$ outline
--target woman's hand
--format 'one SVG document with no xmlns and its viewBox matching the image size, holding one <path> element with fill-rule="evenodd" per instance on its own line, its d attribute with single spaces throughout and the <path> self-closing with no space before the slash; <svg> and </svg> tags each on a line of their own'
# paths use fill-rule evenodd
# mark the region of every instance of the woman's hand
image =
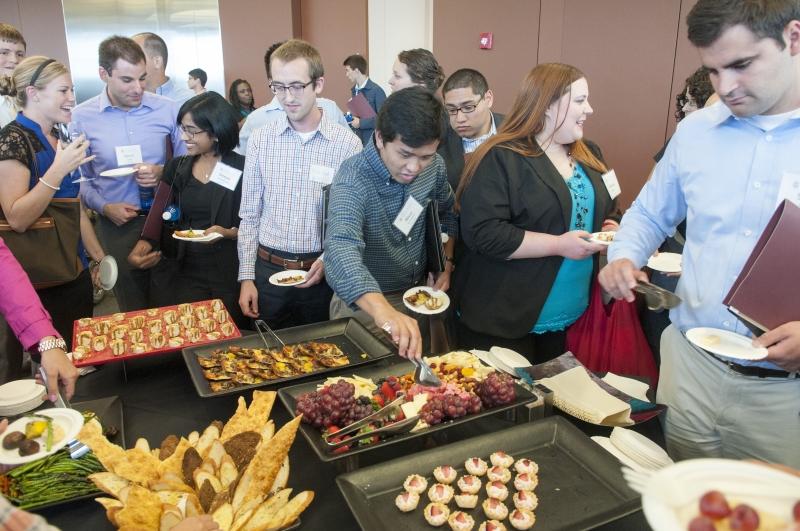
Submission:
<svg viewBox="0 0 800 531">
<path fill-rule="evenodd" d="M 127 258 L 129 264 L 134 267 L 141 269 L 148 269 L 158 264 L 161 258 L 161 251 L 152 251 L 152 245 L 147 240 L 139 240 L 131 251 Z"/>
<path fill-rule="evenodd" d="M 49 184 L 56 185 L 55 178 L 60 183 L 65 176 L 71 173 L 81 165 L 96 159 L 94 155 L 86 157 L 86 152 L 89 148 L 89 142 L 86 140 L 85 135 L 81 135 L 71 143 L 65 147 L 59 139 L 56 147 L 56 151 L 54 161 L 51 168 L 57 168 L 56 175 L 52 177 L 48 177 L 47 181 L 54 180 Z"/>
<path fill-rule="evenodd" d="M 584 259 L 602 250 L 606 247 L 601 244 L 589 242 L 588 239 L 591 238 L 591 234 L 585 231 L 580 230 L 576 230 L 565 233 L 558 237 L 558 255 L 575 260 L 579 260 Z"/>
</svg>

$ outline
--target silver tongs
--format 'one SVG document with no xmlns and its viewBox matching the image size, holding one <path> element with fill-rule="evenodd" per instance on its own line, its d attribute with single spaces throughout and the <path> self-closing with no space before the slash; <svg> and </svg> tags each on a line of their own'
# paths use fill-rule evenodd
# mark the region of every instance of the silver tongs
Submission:
<svg viewBox="0 0 800 531">
<path fill-rule="evenodd" d="M 671 309 L 679 305 L 682 301 L 682 299 L 670 291 L 645 281 L 639 281 L 633 290 L 644 295 L 648 309 L 655 311 L 667 309 Z"/>
<path fill-rule="evenodd" d="M 67 445 L 70 456 L 73 459 L 77 459 L 88 453 L 92 449 L 76 439 L 68 441 Z M 59 386 L 54 404 L 57 408 L 63 408 L 72 409 L 66 398 L 64 398 L 61 388 Z M 38 371 L 46 388 L 49 383 L 45 369 L 40 365 Z"/>
<path fill-rule="evenodd" d="M 414 381 L 419 383 L 427 387 L 439 387 L 443 385 L 441 381 L 424 359 L 419 359 L 409 358 L 410 363 L 415 364 Z M 391 327 L 388 322 L 380 328 L 385 332 L 391 337 Z"/>
<path fill-rule="evenodd" d="M 263 342 L 267 348 L 272 348 L 262 332 L 262 329 L 273 337 L 279 343 L 282 348 L 286 346 L 285 344 L 273 330 L 267 325 L 265 321 L 261 320 L 255 320 L 256 329 Z"/>
<path fill-rule="evenodd" d="M 322 437 L 328 449 L 332 450 L 350 444 L 361 439 L 370 438 L 377 435 L 394 435 L 407 432 L 414 428 L 420 419 L 418 415 L 412 416 L 400 421 L 388 424 L 380 428 L 351 436 L 346 439 L 336 442 L 329 442 L 329 439 L 349 434 L 357 431 L 371 422 L 380 419 L 389 415 L 405 401 L 405 393 L 398 393 L 396 398 L 377 411 L 360 420 L 350 424 L 333 433 L 323 432 Z"/>
</svg>

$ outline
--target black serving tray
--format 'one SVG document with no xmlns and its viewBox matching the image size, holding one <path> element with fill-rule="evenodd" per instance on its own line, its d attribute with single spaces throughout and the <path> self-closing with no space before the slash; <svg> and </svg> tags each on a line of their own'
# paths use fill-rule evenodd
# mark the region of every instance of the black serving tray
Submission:
<svg viewBox="0 0 800 531">
<path fill-rule="evenodd" d="M 114 396 L 106 398 L 72 403 L 71 408 L 80 412 L 91 411 L 95 413 L 104 428 L 111 426 L 116 427 L 117 431 L 115 435 L 108 437 L 109 441 L 122 447 L 125 448 L 123 409 L 121 399 L 117 396 Z M 95 498 L 103 493 L 99 489 L 94 492 L 47 503 L 26 507 L 27 511 L 34 511 L 46 509 L 69 503 Z M 45 402 L 49 408 L 52 404 L 49 402 Z"/>
<path fill-rule="evenodd" d="M 197 356 L 209 357 L 214 350 L 235 346 L 247 348 L 261 348 L 265 346 L 258 334 L 226 340 L 216 343 L 185 348 L 182 352 L 186 365 L 199 396 L 204 398 L 236 394 L 252 389 L 279 384 L 341 370 L 349 370 L 355 367 L 376 361 L 392 354 L 391 349 L 372 334 L 359 322 L 352 317 L 278 330 L 276 334 L 286 345 L 310 341 L 322 341 L 336 344 L 347 356 L 350 362 L 347 366 L 320 369 L 311 373 L 270 380 L 257 384 L 245 385 L 219 392 L 213 392 L 202 372 L 202 368 L 197 361 Z M 273 346 L 278 344 L 267 335 L 266 340 Z"/>
<path fill-rule="evenodd" d="M 421 494 L 418 508 L 406 514 L 395 508 L 395 497 L 403 491 L 403 483 L 407 476 L 415 473 L 427 477 L 430 486 L 436 482 L 431 473 L 436 466 L 448 464 L 457 469 L 460 477 L 464 473 L 464 462 L 471 457 L 480 457 L 487 461 L 490 454 L 501 449 L 516 458 L 528 457 L 539 464 L 539 483 L 535 491 L 540 501 L 535 511 L 535 531 L 591 529 L 640 510 L 640 497 L 627 486 L 621 474 L 619 462 L 570 423 L 561 417 L 550 417 L 540 421 L 520 425 L 417 453 L 411 458 L 399 458 L 338 476 L 336 481 L 352 513 L 363 530 L 375 531 L 386 530 L 396 531 L 426 529 L 428 525 L 423 516 L 423 509 L 428 502 L 427 493 Z M 453 500 L 448 505 L 451 511 L 462 510 L 474 517 L 476 527 L 487 519 L 480 506 L 487 497 L 484 478 L 476 509 L 459 509 Z M 512 479 L 509 483 L 509 496 L 505 502 L 510 512 L 514 509 L 512 496 L 515 491 Z M 505 521 L 507 529 L 513 528 Z"/>
<path fill-rule="evenodd" d="M 519 407 L 536 400 L 536 396 L 519 385 L 515 383 L 517 400 L 507 405 L 496 407 L 430 427 L 419 431 L 396 435 L 372 444 L 364 446 L 357 446 L 341 453 L 332 453 L 322 438 L 322 434 L 319 430 L 308 424 L 301 423 L 299 429 L 319 458 L 325 462 L 333 461 L 419 437 L 433 433 L 466 423 L 470 421 Z M 294 416 L 295 412 L 297 399 L 301 394 L 315 390 L 325 380 L 318 380 L 283 388 L 278 390 L 278 396 L 290 414 Z M 392 375 L 397 376 L 413 372 L 414 366 L 408 361 L 389 366 L 373 367 L 354 372 L 359 376 L 376 380 Z"/>
</svg>

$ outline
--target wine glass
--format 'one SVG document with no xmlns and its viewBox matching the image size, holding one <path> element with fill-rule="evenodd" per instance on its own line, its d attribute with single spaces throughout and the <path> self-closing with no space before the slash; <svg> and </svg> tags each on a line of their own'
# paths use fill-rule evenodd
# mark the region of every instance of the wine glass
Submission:
<svg viewBox="0 0 800 531">
<path fill-rule="evenodd" d="M 61 140 L 64 145 L 68 145 L 79 138 L 83 133 L 83 132 L 75 121 L 68 124 L 61 123 L 57 124 L 57 130 Z M 83 175 L 82 169 L 82 165 L 78 165 L 78 170 L 80 178 L 71 182 L 75 183 L 86 182 L 94 180 L 93 178 L 88 178 Z"/>
</svg>

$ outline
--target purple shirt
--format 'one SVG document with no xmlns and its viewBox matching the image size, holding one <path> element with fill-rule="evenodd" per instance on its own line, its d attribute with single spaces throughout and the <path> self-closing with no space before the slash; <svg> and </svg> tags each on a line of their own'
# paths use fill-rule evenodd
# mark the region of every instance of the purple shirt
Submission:
<svg viewBox="0 0 800 531">
<path fill-rule="evenodd" d="M 186 154 L 186 147 L 180 137 L 180 130 L 177 124 L 178 104 L 167 98 L 146 91 L 139 107 L 126 111 L 113 106 L 105 89 L 100 94 L 82 103 L 73 110 L 72 116 L 78 130 L 84 132 L 91 145 L 90 152 L 97 158 L 82 167 L 84 176 L 95 180 L 81 183 L 81 196 L 85 205 L 101 214 L 106 203 L 125 202 L 139 206 L 140 198 L 135 175 L 120 177 L 100 177 L 101 172 L 118 167 L 115 148 L 121 146 L 140 145 L 143 163 L 163 165 L 166 160 L 166 146 L 167 138 L 172 143 L 174 156 Z"/>
</svg>

